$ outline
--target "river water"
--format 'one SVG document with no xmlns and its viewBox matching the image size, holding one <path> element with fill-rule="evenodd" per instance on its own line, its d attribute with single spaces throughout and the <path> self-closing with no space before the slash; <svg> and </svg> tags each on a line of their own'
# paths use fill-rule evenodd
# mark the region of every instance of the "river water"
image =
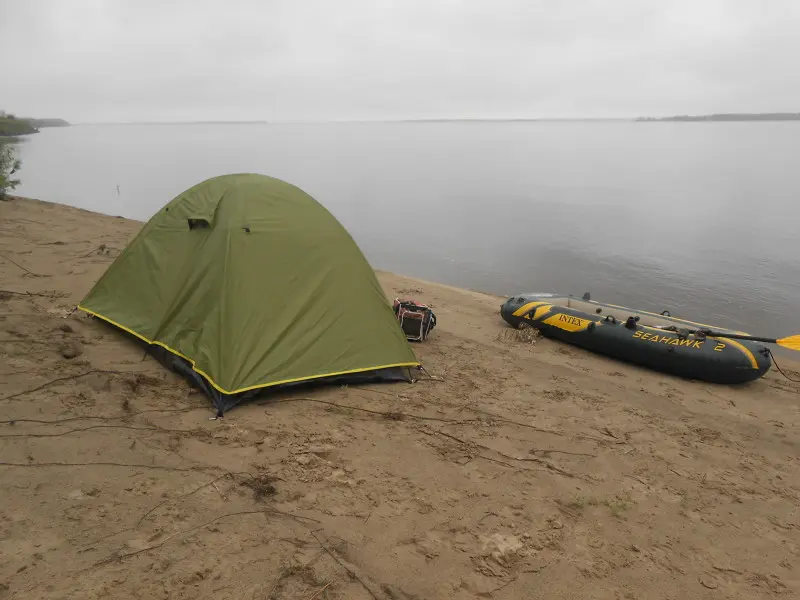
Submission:
<svg viewBox="0 0 800 600">
<path fill-rule="evenodd" d="M 524 292 L 592 293 L 592 299 L 654 311 L 670 310 L 673 315 L 765 335 L 781 336 L 800 332 L 800 123 L 647 123 L 615 122 L 443 122 L 401 123 L 88 125 L 47 129 L 26 138 L 18 147 L 23 163 L 18 194 L 142 220 L 185 189 L 206 178 L 230 172 L 259 172 L 283 179 L 304 189 L 329 209 L 347 227 L 374 267 L 504 296 Z"/>
</svg>

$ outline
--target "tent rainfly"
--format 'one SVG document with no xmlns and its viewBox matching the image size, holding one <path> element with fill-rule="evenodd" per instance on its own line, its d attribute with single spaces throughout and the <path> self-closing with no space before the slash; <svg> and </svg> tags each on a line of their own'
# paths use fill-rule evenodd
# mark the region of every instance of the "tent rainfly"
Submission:
<svg viewBox="0 0 800 600">
<path fill-rule="evenodd" d="M 371 268 L 353 239 L 332 214 L 305 192 L 281 180 L 258 174 L 233 174 L 207 179 L 174 198 L 148 221 L 97 282 L 77 308 L 143 340 L 169 366 L 189 377 L 207 393 L 220 415 L 248 396 L 264 388 L 321 380 L 342 382 L 411 380 L 410 369 L 418 363 Z"/>
</svg>

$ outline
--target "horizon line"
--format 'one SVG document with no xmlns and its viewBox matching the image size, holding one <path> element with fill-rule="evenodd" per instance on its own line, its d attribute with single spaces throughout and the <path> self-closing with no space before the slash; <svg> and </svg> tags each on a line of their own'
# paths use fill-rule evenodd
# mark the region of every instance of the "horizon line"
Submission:
<svg viewBox="0 0 800 600">
<path fill-rule="evenodd" d="M 683 114 L 664 116 L 587 117 L 576 116 L 562 117 L 430 117 L 408 118 L 356 118 L 334 119 L 283 119 L 279 120 L 257 119 L 202 119 L 180 120 L 140 120 L 118 121 L 78 121 L 70 125 L 145 125 L 240 124 L 244 125 L 265 124 L 344 124 L 367 123 L 425 123 L 448 122 L 606 122 L 666 121 L 676 119 L 698 119 L 729 116 L 744 117 L 761 117 L 775 115 L 800 115 L 794 112 L 724 112 L 723 113 Z"/>
<path fill-rule="evenodd" d="M 78 121 L 70 124 L 75 125 L 152 125 L 175 124 L 319 124 L 342 123 L 392 123 L 415 122 L 459 122 L 470 121 L 483 122 L 492 121 L 496 122 L 545 121 L 633 121 L 638 117 L 548 117 L 544 118 L 536 117 L 427 117 L 421 118 L 343 119 L 294 119 L 276 120 L 258 119 L 232 120 L 218 119 L 167 120 L 95 121 Z"/>
</svg>

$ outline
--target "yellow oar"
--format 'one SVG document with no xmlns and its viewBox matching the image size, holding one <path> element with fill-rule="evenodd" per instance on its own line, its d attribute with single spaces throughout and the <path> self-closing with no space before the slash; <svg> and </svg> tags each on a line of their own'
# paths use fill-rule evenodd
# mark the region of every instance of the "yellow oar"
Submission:
<svg viewBox="0 0 800 600">
<path fill-rule="evenodd" d="M 794 335 L 783 338 L 777 339 L 776 338 L 775 343 L 783 347 L 793 350 L 800 350 L 800 335 Z"/>
<path fill-rule="evenodd" d="M 738 339 L 775 344 L 793 350 L 800 351 L 800 335 L 794 335 L 782 338 L 770 338 L 744 335 L 740 334 L 733 334 L 709 331 L 710 330 L 701 330 L 699 331 L 709 337 Z"/>
</svg>

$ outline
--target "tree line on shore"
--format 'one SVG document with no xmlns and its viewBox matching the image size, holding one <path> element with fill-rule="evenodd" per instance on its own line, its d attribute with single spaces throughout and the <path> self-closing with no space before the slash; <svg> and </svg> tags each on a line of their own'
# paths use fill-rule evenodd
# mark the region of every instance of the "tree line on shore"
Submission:
<svg viewBox="0 0 800 600">
<path fill-rule="evenodd" d="M 19 180 L 14 178 L 14 174 L 20 169 L 21 163 L 17 157 L 11 144 L 0 139 L 0 200 L 5 200 L 8 192 L 12 191 L 19 184 Z"/>
<path fill-rule="evenodd" d="M 13 176 L 21 169 L 21 163 L 17 156 L 12 142 L 18 136 L 37 133 L 41 127 L 48 127 L 69 126 L 68 122 L 62 119 L 21 118 L 0 109 L 0 200 L 6 199 L 8 194 L 21 182 Z"/>
<path fill-rule="evenodd" d="M 45 127 L 69 126 L 68 122 L 62 119 L 42 118 L 21 118 L 1 110 L 0 111 L 0 137 L 13 137 L 21 135 L 26 135 L 38 132 L 40 128 Z"/>
<path fill-rule="evenodd" d="M 21 119 L 0 110 L 0 200 L 6 199 L 8 193 L 12 191 L 19 184 L 19 180 L 13 176 L 21 169 L 21 163 L 17 156 L 12 143 L 16 136 L 25 135 L 38 132 L 39 130 L 33 119 Z"/>
</svg>

